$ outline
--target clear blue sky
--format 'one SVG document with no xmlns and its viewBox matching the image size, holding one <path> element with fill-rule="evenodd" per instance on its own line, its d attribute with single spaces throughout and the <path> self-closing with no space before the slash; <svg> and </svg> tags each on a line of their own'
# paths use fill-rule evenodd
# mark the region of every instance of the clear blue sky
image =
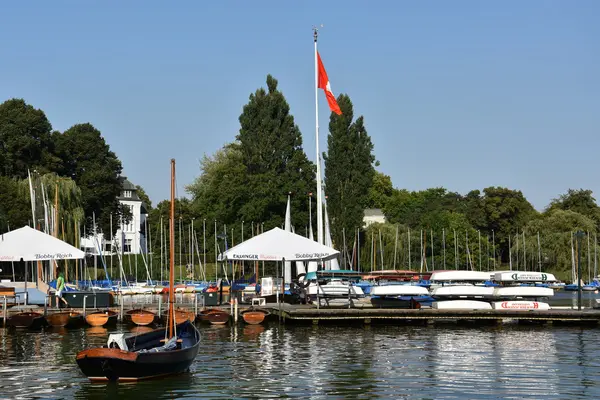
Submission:
<svg viewBox="0 0 600 400">
<path fill-rule="evenodd" d="M 199 174 L 199 159 L 233 140 L 239 129 L 238 117 L 251 92 L 264 85 L 268 72 L 276 77 L 302 132 L 307 156 L 314 161 L 314 77 L 312 25 L 324 23 L 318 45 L 335 94 L 349 93 L 357 115 L 364 115 L 382 172 L 391 176 L 395 187 L 415 190 L 439 186 L 462 193 L 494 185 L 521 190 L 538 210 L 569 188 L 590 188 L 600 198 L 600 1 L 380 1 L 242 1 L 193 1 L 166 2 L 146 1 L 71 1 L 3 2 L 0 7 L 0 102 L 16 96 L 45 111 L 55 130 L 65 130 L 75 123 L 90 122 L 99 129 L 123 163 L 124 174 L 147 190 L 154 204 L 169 196 L 169 158 L 178 159 L 178 193 Z M 322 92 L 320 96 L 321 148 L 325 149 L 329 113 Z"/>
</svg>

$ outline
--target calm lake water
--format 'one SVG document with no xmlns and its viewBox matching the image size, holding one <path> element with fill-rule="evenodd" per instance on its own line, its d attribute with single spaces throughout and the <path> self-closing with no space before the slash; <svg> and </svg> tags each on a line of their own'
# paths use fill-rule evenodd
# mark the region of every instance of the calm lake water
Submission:
<svg viewBox="0 0 600 400">
<path fill-rule="evenodd" d="M 167 379 L 130 384 L 91 384 L 80 372 L 75 362 L 75 354 L 82 349 L 105 344 L 109 331 L 104 328 L 84 328 L 71 330 L 19 331 L 0 330 L 0 398 L 79 398 L 83 399 L 126 398 L 272 398 L 293 397 L 319 399 L 326 398 L 412 398 L 419 399 L 512 398 L 559 399 L 600 398 L 600 328 L 505 324 L 490 326 L 443 324 L 424 326 L 375 326 L 367 327 L 285 326 L 271 323 L 267 326 L 199 326 L 202 336 L 201 351 L 189 373 Z M 130 327 L 124 325 L 113 328 L 110 332 L 128 332 Z"/>
</svg>

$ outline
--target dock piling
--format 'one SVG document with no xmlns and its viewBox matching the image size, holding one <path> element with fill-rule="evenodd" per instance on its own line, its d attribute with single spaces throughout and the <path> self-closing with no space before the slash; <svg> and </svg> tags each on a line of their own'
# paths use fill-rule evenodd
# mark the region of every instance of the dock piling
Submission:
<svg viewBox="0 0 600 400">
<path fill-rule="evenodd" d="M 159 296 L 158 301 L 158 317 L 161 318 L 162 312 L 162 296 Z"/>
<path fill-rule="evenodd" d="M 86 307 L 87 297 L 89 296 L 85 295 L 83 298 L 83 317 L 87 316 L 86 315 Z"/>
</svg>

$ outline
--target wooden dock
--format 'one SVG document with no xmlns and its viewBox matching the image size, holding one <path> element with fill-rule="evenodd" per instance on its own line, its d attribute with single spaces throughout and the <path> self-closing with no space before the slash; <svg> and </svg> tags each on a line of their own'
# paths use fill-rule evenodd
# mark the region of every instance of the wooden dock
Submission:
<svg viewBox="0 0 600 400">
<path fill-rule="evenodd" d="M 512 322 L 535 323 L 548 323 L 566 325 L 598 325 L 600 321 L 600 309 L 584 309 L 580 311 L 574 309 L 564 308 L 559 309 L 518 311 L 510 310 L 451 310 L 424 308 L 416 309 L 361 307 L 350 308 L 318 307 L 312 305 L 298 305 L 269 303 L 259 307 L 270 311 L 269 321 L 276 323 L 280 322 L 286 324 L 301 323 L 306 324 L 352 324 L 356 325 L 383 324 L 411 324 L 418 325 L 442 323 L 479 323 L 483 324 Z M 159 319 L 167 313 L 166 305 L 159 307 L 155 304 L 137 304 L 133 307 L 111 307 L 110 310 L 117 312 L 121 319 L 128 310 L 135 308 L 142 308 L 156 314 Z M 216 308 L 232 313 L 232 321 L 244 321 L 238 314 L 251 306 L 242 304 L 237 308 L 238 318 L 234 318 L 236 309 L 228 304 L 209 308 Z M 176 304 L 176 308 L 194 313 L 198 316 L 204 308 L 194 304 L 185 303 Z M 54 308 L 32 307 L 33 310 L 48 315 L 70 309 L 60 309 Z M 7 309 L 2 316 L 4 320 L 14 314 L 26 310 L 24 306 Z M 84 312 L 102 311 L 107 309 L 99 309 L 89 308 Z M 81 308 L 72 310 L 83 313 Z"/>
<path fill-rule="evenodd" d="M 500 310 L 450 310 L 423 308 L 419 309 L 381 308 L 319 308 L 308 306 L 294 306 L 286 304 L 276 305 L 268 304 L 271 313 L 281 318 L 284 323 L 309 322 L 314 324 L 325 323 L 355 323 L 370 324 L 375 323 L 386 324 L 403 323 L 418 323 L 455 322 L 465 321 L 496 322 L 500 323 L 517 321 L 522 322 L 530 322 L 575 324 L 598 324 L 600 320 L 600 310 L 592 309 L 587 309 L 579 311 L 571 309 L 532 310 L 524 311 Z"/>
</svg>

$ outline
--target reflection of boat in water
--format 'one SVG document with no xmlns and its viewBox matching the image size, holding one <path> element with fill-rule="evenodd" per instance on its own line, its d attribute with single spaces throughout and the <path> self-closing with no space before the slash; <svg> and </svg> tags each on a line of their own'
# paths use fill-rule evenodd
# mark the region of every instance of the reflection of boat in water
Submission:
<svg viewBox="0 0 600 400">
<path fill-rule="evenodd" d="M 90 327 L 86 329 L 86 335 L 89 336 L 97 336 L 106 337 L 108 333 L 108 329 L 103 327 L 104 326 L 93 326 L 95 327 Z"/>
<path fill-rule="evenodd" d="M 256 324 L 254 325 L 248 325 L 244 326 L 243 333 L 244 336 L 249 339 L 255 339 L 259 337 L 265 330 L 264 326 L 260 324 Z"/>
<path fill-rule="evenodd" d="M 39 329 L 48 324 L 43 314 L 36 312 L 30 311 L 28 312 L 23 312 L 15 314 L 9 317 L 6 322 L 7 326 L 16 328 Z"/>
<path fill-rule="evenodd" d="M 86 315 L 85 319 L 88 324 L 92 326 L 101 326 L 112 325 L 116 324 L 118 315 L 115 311 L 107 310 L 105 311 L 100 311 L 91 313 Z"/>
<path fill-rule="evenodd" d="M 55 327 L 74 327 L 80 325 L 84 319 L 80 313 L 72 311 L 65 311 L 47 315 L 46 319 L 50 326 Z"/>
<path fill-rule="evenodd" d="M 132 334 L 137 335 L 150 332 L 154 330 L 152 327 L 146 326 L 135 326 L 131 328 L 130 331 Z"/>
<path fill-rule="evenodd" d="M 155 319 L 156 315 L 152 312 L 147 310 L 141 309 L 133 309 L 135 310 L 130 310 L 126 312 L 126 314 L 130 322 L 134 323 L 136 325 L 145 326 L 153 323 Z"/>
<path fill-rule="evenodd" d="M 200 334 L 194 325 L 188 319 L 190 315 L 180 312 L 176 313 L 174 307 L 174 233 L 175 179 L 175 161 L 171 160 L 171 179 L 170 242 L 169 311 L 167 321 L 167 331 L 160 329 L 145 333 L 134 335 L 114 334 L 109 336 L 107 344 L 102 347 L 92 348 L 79 352 L 76 357 L 77 363 L 82 372 L 92 381 L 135 381 L 180 373 L 187 370 L 195 358 L 199 350 Z M 175 322 L 178 315 L 185 316 L 185 321 L 179 324 Z"/>
</svg>

